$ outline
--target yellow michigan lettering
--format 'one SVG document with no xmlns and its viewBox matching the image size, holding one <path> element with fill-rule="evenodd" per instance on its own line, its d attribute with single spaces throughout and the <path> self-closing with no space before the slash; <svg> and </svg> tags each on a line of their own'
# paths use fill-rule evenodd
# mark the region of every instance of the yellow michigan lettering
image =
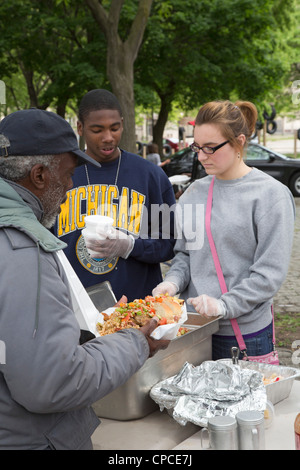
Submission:
<svg viewBox="0 0 300 470">
<path fill-rule="evenodd" d="M 91 185 L 86 187 L 85 186 L 74 188 L 68 192 L 66 200 L 61 206 L 61 211 L 58 217 L 58 221 L 57 236 L 59 237 L 79 229 L 83 229 L 85 225 L 84 223 L 85 215 L 97 214 L 111 216 L 114 220 L 114 226 L 126 230 L 138 236 L 141 228 L 141 219 L 145 202 L 145 196 L 134 190 L 130 190 L 126 187 L 122 187 L 122 192 L 120 196 L 117 186 L 111 185 Z M 86 214 L 82 213 L 82 202 L 86 200 Z"/>
<path fill-rule="evenodd" d="M 128 231 L 134 234 L 139 234 L 141 226 L 141 219 L 143 210 L 143 206 L 145 202 L 145 196 L 133 190 L 132 189 L 131 198 L 130 214 L 129 216 Z"/>
</svg>

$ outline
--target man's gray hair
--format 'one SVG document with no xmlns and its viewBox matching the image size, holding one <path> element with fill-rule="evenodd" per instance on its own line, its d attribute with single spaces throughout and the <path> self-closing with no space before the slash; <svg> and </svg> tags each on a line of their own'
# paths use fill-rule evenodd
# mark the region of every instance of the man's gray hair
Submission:
<svg viewBox="0 0 300 470">
<path fill-rule="evenodd" d="M 54 155 L 41 155 L 37 156 L 20 156 L 0 157 L 0 176 L 8 180 L 12 181 L 17 182 L 21 180 L 27 176 L 30 172 L 33 166 L 37 164 L 42 164 L 50 170 L 50 172 L 56 169 L 59 162 L 59 159 Z"/>
</svg>

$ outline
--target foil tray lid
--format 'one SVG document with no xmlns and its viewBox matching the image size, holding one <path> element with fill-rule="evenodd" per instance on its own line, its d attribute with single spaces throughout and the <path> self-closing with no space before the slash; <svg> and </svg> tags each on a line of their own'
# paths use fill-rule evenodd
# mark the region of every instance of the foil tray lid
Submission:
<svg viewBox="0 0 300 470">
<path fill-rule="evenodd" d="M 267 399 L 266 389 L 262 381 L 262 374 L 256 370 L 242 369 L 235 365 L 212 361 L 205 361 L 199 366 L 194 366 L 186 362 L 178 374 L 160 382 L 151 389 L 150 396 L 159 406 L 161 411 L 165 408 L 173 411 L 173 417 L 179 424 L 185 425 L 188 421 L 200 426 L 206 426 L 209 418 L 217 416 L 234 416 L 240 411 L 252 410 L 265 411 Z"/>
</svg>

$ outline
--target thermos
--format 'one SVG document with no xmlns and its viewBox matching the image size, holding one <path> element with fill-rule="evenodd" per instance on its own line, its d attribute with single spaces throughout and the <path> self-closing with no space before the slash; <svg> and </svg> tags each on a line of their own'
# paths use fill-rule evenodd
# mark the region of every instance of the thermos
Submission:
<svg viewBox="0 0 300 470">
<path fill-rule="evenodd" d="M 252 410 L 254 411 L 243 411 L 237 413 L 236 418 L 238 424 L 238 428 L 239 450 L 265 450 L 264 420 L 264 414 L 263 412 Z"/>
<path fill-rule="evenodd" d="M 206 449 L 210 448 L 214 450 L 238 450 L 238 438 L 237 423 L 235 418 L 228 416 L 214 416 L 216 417 L 209 418 L 207 428 L 202 429 L 201 434 L 201 446 Z M 204 447 L 203 442 L 204 433 L 208 433 L 210 446 L 208 447 Z"/>
</svg>

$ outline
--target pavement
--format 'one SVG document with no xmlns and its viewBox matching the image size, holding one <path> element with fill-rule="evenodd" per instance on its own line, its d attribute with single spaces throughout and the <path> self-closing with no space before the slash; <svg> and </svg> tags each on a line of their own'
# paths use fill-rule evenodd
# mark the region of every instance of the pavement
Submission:
<svg viewBox="0 0 300 470">
<path fill-rule="evenodd" d="M 296 211 L 296 215 L 294 235 L 293 247 L 289 270 L 286 279 L 278 293 L 274 299 L 274 305 L 275 311 L 279 313 L 300 312 L 300 198 L 295 198 Z"/>
<path fill-rule="evenodd" d="M 274 299 L 274 309 L 276 313 L 287 314 L 300 312 L 300 198 L 295 198 L 296 214 L 293 248 L 289 270 L 285 281 Z M 284 154 L 294 154 L 294 139 L 268 140 L 268 136 L 266 146 L 271 149 Z M 294 350 L 278 348 L 280 363 L 287 366 L 300 368 L 300 363 L 298 355 L 295 357 L 298 353 Z M 298 154 L 300 151 L 300 140 L 297 139 L 296 144 Z M 300 336 L 298 339 L 300 345 Z"/>
<path fill-rule="evenodd" d="M 278 293 L 274 298 L 274 309 L 276 313 L 286 314 L 293 313 L 300 313 L 300 198 L 295 198 L 296 214 L 293 246 L 290 264 L 287 276 Z M 292 367 L 300 368 L 299 353 L 292 349 L 278 348 L 280 364 Z M 300 347 L 300 336 L 297 340 Z"/>
</svg>

